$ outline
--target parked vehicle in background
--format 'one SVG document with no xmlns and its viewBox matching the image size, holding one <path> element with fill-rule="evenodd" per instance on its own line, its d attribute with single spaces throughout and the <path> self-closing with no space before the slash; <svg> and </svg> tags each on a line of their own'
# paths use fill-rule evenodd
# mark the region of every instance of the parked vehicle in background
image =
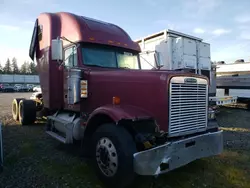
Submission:
<svg viewBox="0 0 250 188">
<path fill-rule="evenodd" d="M 36 92 L 40 92 L 41 90 L 40 84 L 39 86 L 37 86 L 33 87 L 33 91 Z"/>
<path fill-rule="evenodd" d="M 32 84 L 27 84 L 28 90 L 29 91 L 33 91 L 33 88 L 36 86 Z"/>
<path fill-rule="evenodd" d="M 14 89 L 16 92 L 20 92 L 22 87 L 22 85 L 20 84 L 16 84 L 14 85 Z"/>
<path fill-rule="evenodd" d="M 13 86 L 9 84 L 4 83 L 3 85 L 2 83 L 2 92 L 14 92 L 15 90 L 14 91 L 14 86 Z"/>
<path fill-rule="evenodd" d="M 23 84 L 15 84 L 14 86 L 14 90 L 17 92 L 28 92 L 29 91 L 29 87 L 27 85 Z"/>
<path fill-rule="evenodd" d="M 29 87 L 25 84 L 23 84 L 22 87 L 22 92 L 28 92 L 29 91 Z"/>
<path fill-rule="evenodd" d="M 29 53 L 31 59 L 37 62 L 42 93 L 32 96 L 36 100 L 26 99 L 14 99 L 12 105 L 13 120 L 19 121 L 21 125 L 32 125 L 36 119 L 36 112 L 41 110 L 47 118 L 46 133 L 64 144 L 72 144 L 76 141 L 82 141 L 82 150 L 91 157 L 98 177 L 109 187 L 122 187 L 130 185 L 137 175 L 156 176 L 180 167 L 198 159 L 219 154 L 223 151 L 223 141 L 222 132 L 219 128 L 213 112 L 208 109 L 208 90 L 209 82 L 208 78 L 202 75 L 171 70 L 141 70 L 139 55 L 141 51 L 139 45 L 133 41 L 125 31 L 116 25 L 70 13 L 61 12 L 57 13 L 42 13 L 35 22 Z"/>
<path fill-rule="evenodd" d="M 29 92 L 34 90 L 32 89 L 36 86 L 32 84 L 14 84 L 13 86 L 7 83 L 3 83 L 1 84 L 0 85 L 0 91 L 5 92 Z M 38 86 L 36 89 L 36 90 L 40 91 Z"/>
</svg>

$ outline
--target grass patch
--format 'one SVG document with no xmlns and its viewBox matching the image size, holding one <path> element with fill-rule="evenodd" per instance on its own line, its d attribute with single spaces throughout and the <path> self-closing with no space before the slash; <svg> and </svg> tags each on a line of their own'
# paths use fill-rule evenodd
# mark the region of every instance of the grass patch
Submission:
<svg viewBox="0 0 250 188">
<path fill-rule="evenodd" d="M 235 188 L 250 188 L 250 152 L 241 152 L 225 150 L 224 153 L 218 156 L 210 157 L 203 159 L 197 160 L 185 166 L 163 175 L 160 175 L 156 181 L 156 187 L 169 188 L 198 188 L 196 187 L 226 188 L 230 187 Z M 147 187 L 151 184 L 152 178 L 142 177 L 137 181 L 133 188 L 142 188 Z"/>
<path fill-rule="evenodd" d="M 101 184 L 95 175 L 92 168 L 84 161 L 80 161 L 79 158 L 73 158 L 66 162 L 67 161 L 49 160 L 44 160 L 40 163 L 39 167 L 39 171 L 41 171 L 41 173 L 46 175 L 49 179 L 53 179 L 60 183 L 60 186 L 66 185 L 69 187 L 77 187 L 81 185 L 83 185 L 87 187 L 101 187 Z"/>
<path fill-rule="evenodd" d="M 5 154 L 4 159 L 4 165 L 6 165 L 11 166 L 16 164 L 22 159 L 32 155 L 35 151 L 35 147 L 33 143 L 29 142 L 25 142 L 21 144 L 20 147 L 16 148 L 15 148 L 9 153 L 3 153 Z"/>
<path fill-rule="evenodd" d="M 16 164 L 17 163 L 18 163 L 19 158 L 17 154 L 11 154 L 7 156 L 4 158 L 4 166 L 12 166 Z"/>
<path fill-rule="evenodd" d="M 33 143 L 29 142 L 27 142 L 23 143 L 20 147 L 20 155 L 24 157 L 27 156 L 28 156 L 35 152 L 35 145 Z"/>
<path fill-rule="evenodd" d="M 42 120 L 38 120 L 34 126 L 22 126 L 12 123 L 10 118 L 4 115 L 3 119 L 6 126 L 3 127 L 4 161 L 4 170 L 0 177 L 0 187 L 48 187 L 81 187 L 98 188 L 103 187 L 93 171 L 92 167 L 85 161 L 81 160 L 76 147 L 60 145 L 57 141 L 51 139 L 45 134 L 43 126 L 39 126 Z M 166 174 L 159 176 L 156 180 L 156 184 L 154 188 L 231 188 L 250 188 L 250 160 L 249 141 L 250 131 L 249 121 L 250 115 L 249 111 L 234 109 L 223 108 L 218 116 L 218 122 L 220 126 L 224 131 L 224 139 L 225 143 L 230 142 L 230 145 L 225 144 L 225 150 L 221 155 L 198 160 L 191 163 Z M 150 188 L 153 177 L 139 177 L 135 183 L 134 188 Z"/>
</svg>

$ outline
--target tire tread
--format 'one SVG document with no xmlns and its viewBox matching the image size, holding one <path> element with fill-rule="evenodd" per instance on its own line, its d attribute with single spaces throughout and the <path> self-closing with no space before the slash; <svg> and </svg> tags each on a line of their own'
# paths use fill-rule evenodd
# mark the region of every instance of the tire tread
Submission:
<svg viewBox="0 0 250 188">
<path fill-rule="evenodd" d="M 101 180 L 107 187 L 111 187 L 122 188 L 130 186 L 134 179 L 136 175 L 133 168 L 133 154 L 137 151 L 136 148 L 133 138 L 125 128 L 121 126 L 108 123 L 109 124 L 104 124 L 100 126 L 94 134 L 93 136 L 92 147 L 92 157 L 94 160 L 94 165 L 98 175 Z M 96 144 L 101 137 L 107 137 L 112 140 L 112 141 L 116 148 L 117 152 L 118 156 L 119 154 L 118 161 L 118 169 L 117 174 L 113 177 L 107 177 L 100 171 L 95 159 L 95 149 Z"/>
</svg>

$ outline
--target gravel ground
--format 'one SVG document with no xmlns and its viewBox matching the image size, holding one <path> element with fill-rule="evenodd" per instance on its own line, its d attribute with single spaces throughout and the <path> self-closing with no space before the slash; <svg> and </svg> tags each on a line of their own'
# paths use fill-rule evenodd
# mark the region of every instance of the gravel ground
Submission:
<svg viewBox="0 0 250 188">
<path fill-rule="evenodd" d="M 29 97 L 31 93 L 0 93 L 0 118 L 4 124 L 3 131 L 4 159 L 4 170 L 0 175 L 0 188 L 13 188 L 46 187 L 59 188 L 70 187 L 74 188 L 79 187 L 103 187 L 97 179 L 87 161 L 80 154 L 79 146 L 65 146 L 54 140 L 45 134 L 43 124 L 38 124 L 31 126 L 21 126 L 14 122 L 11 117 L 11 102 L 13 98 L 20 97 Z M 221 155 L 195 161 L 185 166 L 164 175 L 159 176 L 156 180 L 155 188 L 166 188 L 213 187 L 217 188 L 228 187 L 250 188 L 250 111 L 242 110 L 238 109 L 222 108 L 218 118 L 219 125 L 224 131 L 224 142 L 225 150 Z M 144 177 L 139 177 L 135 183 L 135 188 L 151 188 L 152 178 Z"/>
</svg>

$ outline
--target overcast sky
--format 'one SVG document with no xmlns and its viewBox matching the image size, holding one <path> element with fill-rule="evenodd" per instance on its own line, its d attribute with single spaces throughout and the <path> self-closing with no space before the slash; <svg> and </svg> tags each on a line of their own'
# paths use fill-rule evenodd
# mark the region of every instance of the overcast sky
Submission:
<svg viewBox="0 0 250 188">
<path fill-rule="evenodd" d="M 0 62 L 4 64 L 7 58 L 16 57 L 20 64 L 25 60 L 30 60 L 28 56 L 28 50 L 31 38 L 34 21 L 41 12 L 50 12 L 67 11 L 113 23 L 118 25 L 125 29 L 133 39 L 136 39 L 164 29 L 172 29 L 199 37 L 203 39 L 211 44 L 211 54 L 212 60 L 224 60 L 227 62 L 231 62 L 237 59 L 242 58 L 248 61 L 250 60 L 250 14 L 249 10 L 250 4 L 250 0 L 176 0 L 172 1 L 168 0 L 128 0 L 124 1 L 116 0 L 92 0 L 90 1 L 82 0 L 0 0 Z"/>
</svg>

